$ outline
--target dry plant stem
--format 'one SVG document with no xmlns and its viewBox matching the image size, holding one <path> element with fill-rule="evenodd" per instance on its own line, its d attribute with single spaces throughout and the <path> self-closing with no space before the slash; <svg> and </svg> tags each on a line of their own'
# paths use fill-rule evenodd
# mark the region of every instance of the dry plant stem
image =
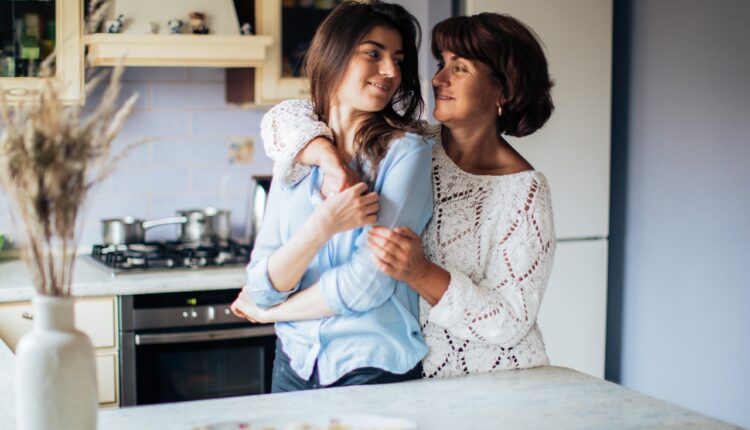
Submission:
<svg viewBox="0 0 750 430">
<path fill-rule="evenodd" d="M 113 172 L 115 165 L 135 147 L 148 139 L 132 143 L 117 154 L 112 155 L 112 144 L 135 105 L 137 95 L 132 96 L 118 108 L 118 98 L 121 91 L 122 63 L 112 70 L 108 84 L 96 109 L 83 120 L 82 106 L 63 106 L 60 83 L 52 77 L 53 60 L 44 60 L 41 69 L 41 86 L 31 101 L 11 107 L 0 90 L 0 183 L 10 199 L 14 210 L 12 218 L 25 243 L 22 254 L 31 272 L 36 291 L 40 294 L 58 296 L 69 295 L 79 238 L 77 234 L 87 198 L 96 184 L 100 183 Z M 102 74 L 93 76 L 85 88 L 88 95 L 106 80 Z M 103 4 L 107 1 L 94 2 Z"/>
</svg>

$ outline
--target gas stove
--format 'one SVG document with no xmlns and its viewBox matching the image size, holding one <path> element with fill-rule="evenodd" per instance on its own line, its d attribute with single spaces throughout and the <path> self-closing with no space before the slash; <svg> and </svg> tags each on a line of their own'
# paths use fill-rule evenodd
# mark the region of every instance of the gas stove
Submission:
<svg viewBox="0 0 750 430">
<path fill-rule="evenodd" d="M 91 254 L 92 259 L 110 269 L 111 273 L 131 273 L 156 270 L 187 269 L 196 269 L 214 267 L 246 265 L 250 259 L 250 246 L 230 240 L 222 243 L 200 244 L 188 244 L 180 242 L 150 242 L 139 244 L 117 245 L 94 245 Z"/>
</svg>

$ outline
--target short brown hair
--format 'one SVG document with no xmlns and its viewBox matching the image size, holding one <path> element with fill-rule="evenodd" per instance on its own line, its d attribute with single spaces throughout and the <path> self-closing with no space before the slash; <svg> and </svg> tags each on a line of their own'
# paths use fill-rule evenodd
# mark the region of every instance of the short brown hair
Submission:
<svg viewBox="0 0 750 430">
<path fill-rule="evenodd" d="M 421 33 L 419 24 L 416 18 L 399 5 L 371 0 L 366 3 L 354 1 L 346 1 L 337 6 L 318 28 L 305 58 L 304 73 L 310 80 L 312 101 L 318 117 L 325 122 L 329 121 L 330 103 L 358 46 L 366 34 L 377 26 L 384 26 L 395 30 L 401 35 L 404 57 L 400 68 L 402 78 L 393 98 L 383 110 L 368 117 L 358 129 L 355 136 L 356 158 L 360 166 L 370 165 L 369 171 L 363 173 L 367 182 L 374 183 L 379 163 L 386 154 L 391 140 L 408 131 L 420 132 L 417 122 L 423 110 L 417 59 Z"/>
<path fill-rule="evenodd" d="M 460 57 L 472 60 L 477 60 L 489 66 L 495 79 L 500 83 L 503 95 L 502 114 L 497 120 L 498 133 L 519 137 L 531 134 L 543 126 L 550 116 L 554 108 L 550 93 L 553 84 L 549 75 L 547 61 L 538 38 L 532 30 L 518 20 L 510 16 L 491 13 L 483 13 L 473 16 L 459 16 L 446 19 L 435 26 L 432 33 L 432 53 L 440 61 L 442 51 L 449 51 Z"/>
</svg>

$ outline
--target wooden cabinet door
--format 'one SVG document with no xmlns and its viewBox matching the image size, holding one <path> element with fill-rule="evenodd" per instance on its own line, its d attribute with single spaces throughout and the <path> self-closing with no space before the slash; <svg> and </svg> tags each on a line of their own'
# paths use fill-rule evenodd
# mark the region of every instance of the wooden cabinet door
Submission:
<svg viewBox="0 0 750 430">
<path fill-rule="evenodd" d="M 1 5 L 0 30 L 0 89 L 10 103 L 29 101 L 41 83 L 35 72 L 46 51 L 54 49 L 56 53 L 56 61 L 55 76 L 62 90 L 63 101 L 69 104 L 84 103 L 84 57 L 82 41 L 83 31 L 83 0 L 58 0 L 54 2 L 5 2 Z M 55 35 L 54 46 L 46 38 L 52 31 Z M 54 13 L 54 25 L 48 22 L 47 15 Z M 16 32 L 26 38 L 23 43 L 17 39 Z M 43 9 L 48 7 L 54 7 L 54 12 Z M 18 68 L 22 64 L 30 65 L 25 68 Z M 27 33 L 24 28 L 31 29 Z"/>
<path fill-rule="evenodd" d="M 116 344 L 115 302 L 113 297 L 98 298 L 84 298 L 76 300 L 75 309 L 75 324 L 77 328 L 87 334 L 91 340 L 95 348 L 115 348 Z M 0 304 L 0 337 L 13 352 L 20 338 L 33 327 L 33 310 L 31 302 L 17 302 L 13 303 Z"/>
<path fill-rule="evenodd" d="M 301 77 L 300 72 L 303 56 L 318 26 L 339 2 L 333 0 L 325 2 L 309 2 L 309 6 L 300 6 L 303 2 L 283 2 L 279 0 L 256 1 L 256 20 L 257 34 L 270 35 L 273 39 L 273 43 L 268 49 L 264 66 L 255 70 L 255 104 L 271 104 L 286 99 L 306 99 L 310 97 L 310 91 L 307 79 Z"/>
</svg>

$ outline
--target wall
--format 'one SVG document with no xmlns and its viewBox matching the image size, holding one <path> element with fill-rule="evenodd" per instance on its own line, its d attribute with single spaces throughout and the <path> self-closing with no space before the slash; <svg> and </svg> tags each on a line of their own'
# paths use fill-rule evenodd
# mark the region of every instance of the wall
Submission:
<svg viewBox="0 0 750 430">
<path fill-rule="evenodd" d="M 81 248 L 86 249 L 101 240 L 99 220 L 110 217 L 134 216 L 149 219 L 174 216 L 175 210 L 213 206 L 232 210 L 233 233 L 238 237 L 243 237 L 249 179 L 252 174 L 270 174 L 272 164 L 264 155 L 260 139 L 260 120 L 264 112 L 241 110 L 227 105 L 224 100 L 224 69 L 170 68 L 129 68 L 124 75 L 123 100 L 135 91 L 140 95 L 135 112 L 130 117 L 115 144 L 116 151 L 129 143 L 148 138 L 152 140 L 138 147 L 120 163 L 114 174 L 95 191 L 88 207 L 81 239 Z M 233 141 L 248 137 L 255 140 L 254 161 L 250 164 L 230 163 L 230 147 Z M 147 240 L 176 239 L 176 226 L 164 226 L 147 231 Z M 0 215 L 0 231 L 7 232 L 12 225 L 6 209 Z M 100 94 L 95 94 L 87 100 L 86 110 L 95 109 Z M 7 206 L 7 200 L 0 195 L 0 206 Z"/>
<path fill-rule="evenodd" d="M 750 212 L 750 92 L 747 80 L 750 75 L 750 26 L 750 3 L 743 0 L 702 1 L 698 0 L 615 1 L 615 64 L 613 136 L 612 249 L 610 289 L 610 321 L 607 376 L 632 389 L 750 428 L 750 313 L 747 308 L 750 303 L 750 224 L 747 219 Z"/>
<path fill-rule="evenodd" d="M 119 166 L 112 177 L 95 192 L 88 208 L 81 239 L 81 249 L 87 249 L 101 240 L 99 219 L 128 215 L 148 219 L 173 216 L 175 210 L 213 206 L 232 210 L 233 235 L 240 238 L 244 233 L 249 177 L 254 174 L 271 174 L 272 162 L 265 157 L 260 138 L 260 123 L 264 110 L 243 110 L 227 105 L 224 100 L 224 69 L 176 68 L 130 68 L 125 72 L 123 101 L 134 92 L 141 94 L 136 110 L 128 120 L 117 142 L 116 149 L 144 138 L 154 139 L 134 150 Z M 426 117 L 431 119 L 432 94 L 430 79 L 436 67 L 429 50 L 431 29 L 437 22 L 451 15 L 451 0 L 403 0 L 396 1 L 417 17 L 422 28 L 423 40 L 419 55 L 420 69 L 426 103 Z M 255 140 L 254 161 L 248 165 L 229 162 L 232 142 L 248 137 Z M 8 201 L 0 189 L 0 233 L 11 233 L 12 225 L 7 209 Z M 176 239 L 176 227 L 164 226 L 147 231 L 147 240 Z M 99 99 L 97 93 L 87 101 L 86 109 L 93 109 Z"/>
</svg>

